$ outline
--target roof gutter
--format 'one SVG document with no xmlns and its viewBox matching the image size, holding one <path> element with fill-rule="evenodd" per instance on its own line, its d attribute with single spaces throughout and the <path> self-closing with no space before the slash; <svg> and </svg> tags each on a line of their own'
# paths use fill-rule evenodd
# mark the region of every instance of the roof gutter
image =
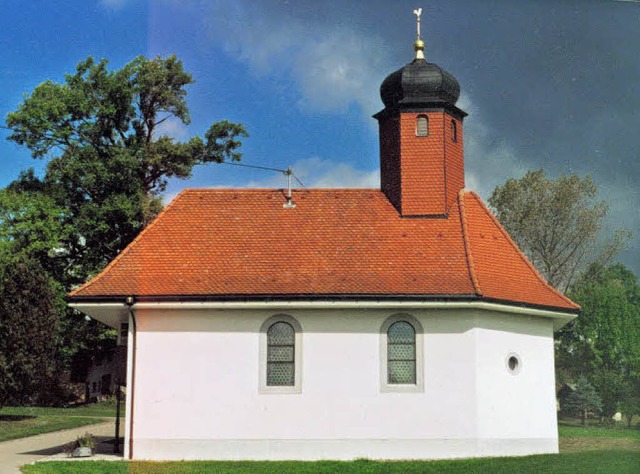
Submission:
<svg viewBox="0 0 640 474">
<path fill-rule="evenodd" d="M 394 305 L 398 303 L 430 303 L 449 304 L 453 302 L 468 302 L 501 304 L 506 306 L 545 310 L 563 313 L 578 314 L 580 309 L 533 304 L 481 296 L 473 294 L 431 295 L 409 294 L 392 295 L 378 294 L 288 294 L 279 295 L 267 294 L 262 295 L 258 294 L 251 295 L 241 294 L 226 294 L 224 295 L 164 295 L 136 296 L 136 302 L 141 303 L 231 303 L 243 305 L 250 303 L 264 303 L 268 304 L 291 303 L 336 304 L 342 302 L 364 304 L 389 304 Z M 83 306 L 89 303 L 116 303 L 122 301 L 122 296 L 103 295 L 105 296 L 76 296 L 67 298 L 69 305 L 73 307 Z"/>
</svg>

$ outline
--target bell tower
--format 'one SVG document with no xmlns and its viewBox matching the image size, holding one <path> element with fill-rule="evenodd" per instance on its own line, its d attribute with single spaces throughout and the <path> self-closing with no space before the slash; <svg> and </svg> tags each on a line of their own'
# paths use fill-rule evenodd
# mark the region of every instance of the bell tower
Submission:
<svg viewBox="0 0 640 474">
<path fill-rule="evenodd" d="M 455 106 L 460 94 L 460 86 L 455 77 L 435 64 L 427 62 L 424 55 L 425 44 L 420 37 L 420 19 L 421 9 L 413 11 L 417 17 L 417 38 L 414 44 L 415 60 L 391 74 L 382 83 L 380 92 L 385 108 L 374 116 L 379 122 L 381 174 L 381 189 L 403 217 L 443 217 L 447 215 L 459 192 L 464 186 L 463 119 L 467 114 Z"/>
</svg>

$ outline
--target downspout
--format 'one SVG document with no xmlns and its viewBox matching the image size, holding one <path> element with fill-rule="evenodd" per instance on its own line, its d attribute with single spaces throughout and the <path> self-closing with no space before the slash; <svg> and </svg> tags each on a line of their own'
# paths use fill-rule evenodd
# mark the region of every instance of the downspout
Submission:
<svg viewBox="0 0 640 474">
<path fill-rule="evenodd" d="M 133 459 L 134 410 L 135 402 L 134 398 L 135 396 L 135 389 L 134 389 L 136 377 L 135 378 L 136 364 L 136 337 L 137 335 L 135 311 L 132 309 L 135 302 L 134 296 L 128 296 L 126 299 L 126 303 L 132 324 L 132 342 L 131 349 L 132 347 L 131 362 L 131 387 L 128 387 L 128 390 L 130 398 L 130 411 L 129 418 L 130 422 L 129 431 L 129 459 Z"/>
</svg>

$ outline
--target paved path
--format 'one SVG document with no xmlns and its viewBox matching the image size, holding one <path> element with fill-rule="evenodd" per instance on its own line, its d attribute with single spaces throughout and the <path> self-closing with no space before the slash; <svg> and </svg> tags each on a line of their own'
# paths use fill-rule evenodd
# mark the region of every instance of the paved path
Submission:
<svg viewBox="0 0 640 474">
<path fill-rule="evenodd" d="M 0 474 L 14 474 L 20 472 L 19 466 L 31 463 L 43 458 L 52 456 L 63 452 L 65 444 L 88 432 L 95 436 L 99 448 L 113 451 L 113 444 L 101 443 L 107 440 L 113 440 L 115 427 L 113 421 L 102 423 L 28 437 L 4 442 L 0 442 Z M 120 428 L 123 429 L 123 423 Z"/>
</svg>

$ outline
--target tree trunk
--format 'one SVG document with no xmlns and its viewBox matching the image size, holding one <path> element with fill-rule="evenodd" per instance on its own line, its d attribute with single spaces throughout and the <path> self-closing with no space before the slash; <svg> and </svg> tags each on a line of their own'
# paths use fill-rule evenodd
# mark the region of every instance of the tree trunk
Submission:
<svg viewBox="0 0 640 474">
<path fill-rule="evenodd" d="M 582 413 L 582 425 L 587 425 L 587 409 L 584 409 Z"/>
</svg>

